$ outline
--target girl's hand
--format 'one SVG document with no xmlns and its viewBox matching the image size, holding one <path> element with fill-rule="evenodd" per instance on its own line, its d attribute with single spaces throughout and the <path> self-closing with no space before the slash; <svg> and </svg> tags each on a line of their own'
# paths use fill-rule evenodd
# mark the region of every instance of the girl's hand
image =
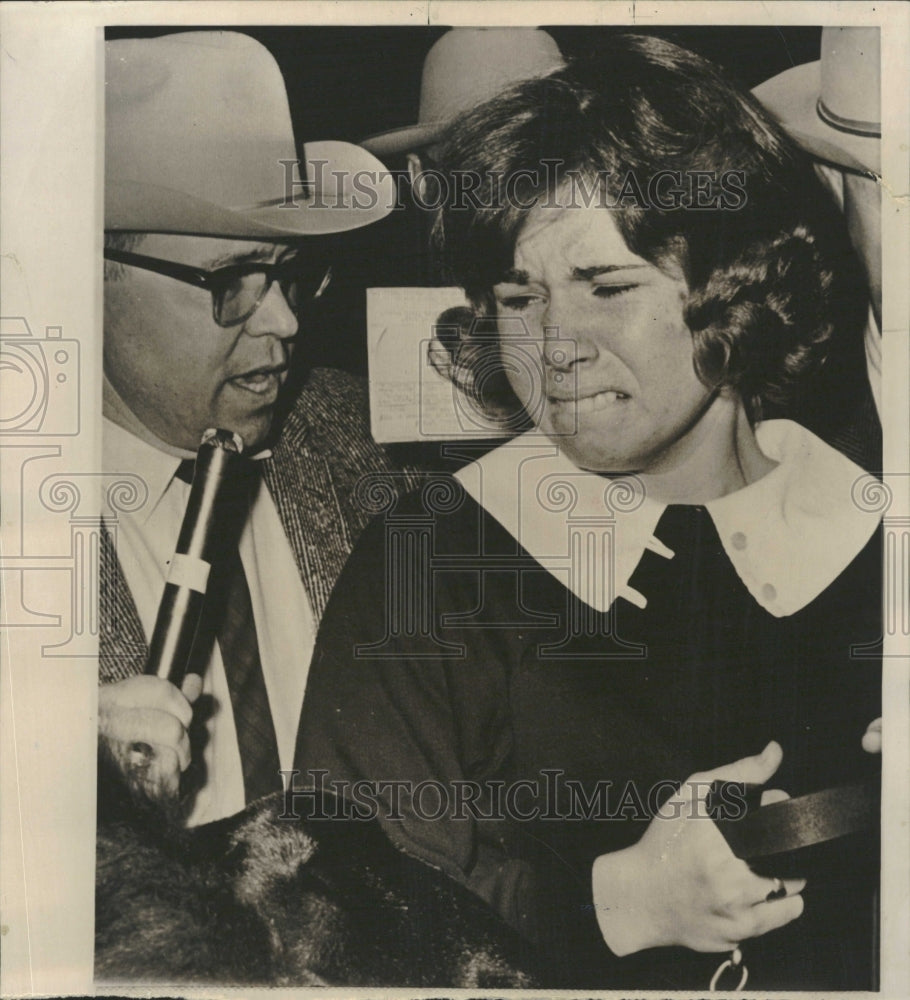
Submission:
<svg viewBox="0 0 910 1000">
<path fill-rule="evenodd" d="M 593 866 L 594 907 L 603 937 L 613 952 L 620 956 L 655 946 L 681 945 L 700 952 L 727 952 L 747 938 L 760 936 L 799 917 L 803 909 L 802 891 L 805 879 L 767 879 L 754 874 L 745 862 L 735 857 L 707 812 L 706 799 L 711 782 L 720 780 L 764 785 L 778 769 L 783 755 L 779 745 L 771 741 L 761 754 L 706 772 L 692 775 L 651 821 L 640 841 L 632 847 L 598 857 Z M 762 802 L 787 797 L 783 792 L 766 792 Z"/>
</svg>

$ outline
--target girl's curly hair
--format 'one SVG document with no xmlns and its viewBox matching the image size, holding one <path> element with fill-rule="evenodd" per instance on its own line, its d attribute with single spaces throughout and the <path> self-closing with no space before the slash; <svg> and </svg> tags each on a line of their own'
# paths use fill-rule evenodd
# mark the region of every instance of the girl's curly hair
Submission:
<svg viewBox="0 0 910 1000">
<path fill-rule="evenodd" d="M 448 196 L 438 211 L 433 234 L 452 279 L 464 288 L 478 316 L 495 316 L 492 289 L 512 267 L 515 242 L 531 208 L 565 203 L 568 187 L 603 200 L 630 250 L 657 266 L 681 273 L 689 290 L 683 316 L 693 335 L 695 371 L 706 386 L 738 392 L 753 420 L 766 411 L 784 408 L 799 391 L 800 382 L 823 364 L 828 344 L 839 329 L 859 330 L 865 315 L 865 294 L 842 218 L 805 157 L 760 106 L 709 61 L 664 39 L 638 34 L 617 35 L 596 60 L 578 61 L 547 77 L 523 83 L 465 115 L 452 125 L 437 157 Z M 480 365 L 489 371 L 495 338 L 474 344 L 469 323 L 462 336 L 450 344 L 451 374 L 463 385 L 477 384 L 470 371 Z M 697 204 L 667 204 L 652 182 L 670 176 L 698 182 Z M 514 399 L 488 402 L 513 413 Z"/>
</svg>

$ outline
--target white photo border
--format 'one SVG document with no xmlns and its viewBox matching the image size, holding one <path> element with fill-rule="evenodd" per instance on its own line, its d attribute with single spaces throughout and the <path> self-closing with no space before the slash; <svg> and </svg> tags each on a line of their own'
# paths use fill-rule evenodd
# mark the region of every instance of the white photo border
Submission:
<svg viewBox="0 0 910 1000">
<path fill-rule="evenodd" d="M 90 588 L 86 567 L 72 560 L 78 518 L 90 523 L 100 510 L 101 274 L 103 123 L 103 28 L 116 25 L 492 25 L 496 24 L 881 25 L 883 90 L 884 278 L 883 296 L 885 480 L 894 497 L 888 514 L 910 524 L 910 403 L 907 398 L 910 363 L 908 140 L 910 5 L 881 3 L 691 2 L 328 2 L 289 0 L 282 2 L 3 3 L 0 7 L 0 96 L 2 315 L 26 318 L 34 338 L 63 341 L 59 373 L 78 382 L 79 398 L 42 437 L 3 438 L 0 449 L 4 541 L 0 556 L 8 609 L 20 597 L 19 618 L 2 631 L 0 689 L 0 803 L 0 929 L 3 956 L 0 990 L 3 996 L 92 994 L 96 708 L 96 661 L 91 630 L 72 637 L 68 653 L 52 652 L 60 625 L 31 609 L 62 606 L 82 580 Z M 910 809 L 907 777 L 910 772 L 910 637 L 886 636 L 884 795 L 882 966 L 882 997 L 910 996 Z M 75 512 L 64 535 L 44 504 L 27 502 L 23 483 L 45 482 L 44 469 L 54 471 L 72 484 L 66 498 Z M 320 990 L 319 997 L 351 996 L 354 990 Z M 220 996 L 225 990 L 199 989 L 185 995 Z M 34 582 L 25 568 L 45 569 Z M 117 992 L 149 996 L 149 988 Z"/>
</svg>

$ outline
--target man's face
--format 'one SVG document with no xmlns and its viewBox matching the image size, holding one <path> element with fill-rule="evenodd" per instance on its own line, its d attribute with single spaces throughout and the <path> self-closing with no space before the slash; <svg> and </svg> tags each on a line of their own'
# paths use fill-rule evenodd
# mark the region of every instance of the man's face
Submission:
<svg viewBox="0 0 910 1000">
<path fill-rule="evenodd" d="M 284 383 L 298 321 L 275 281 L 257 309 L 246 321 L 231 327 L 218 326 L 213 317 L 211 292 L 136 266 L 118 265 L 122 276 L 105 280 L 104 311 L 104 369 L 109 380 L 136 417 L 159 438 L 174 446 L 196 451 L 203 432 L 212 426 L 239 433 L 248 451 L 260 447 L 269 432 L 278 393 Z M 290 248 L 284 245 L 231 239 L 148 233 L 133 250 L 137 253 L 209 270 L 249 261 L 272 263 L 286 256 Z"/>
<path fill-rule="evenodd" d="M 502 347 L 508 377 L 516 394 L 540 426 L 579 467 L 599 472 L 663 472 L 682 466 L 696 449 L 710 447 L 711 423 L 704 420 L 714 398 L 694 372 L 692 336 L 682 317 L 687 286 L 629 250 L 607 209 L 596 207 L 560 210 L 537 208 L 531 212 L 516 244 L 513 275 L 493 288 L 499 317 L 521 317 L 536 342 L 543 345 L 536 365 L 509 361 L 509 352 L 517 349 L 504 340 Z"/>
</svg>

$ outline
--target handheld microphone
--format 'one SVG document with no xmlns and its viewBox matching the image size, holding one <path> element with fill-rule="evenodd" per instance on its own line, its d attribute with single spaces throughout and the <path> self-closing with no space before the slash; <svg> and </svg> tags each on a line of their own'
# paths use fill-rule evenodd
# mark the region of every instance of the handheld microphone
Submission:
<svg viewBox="0 0 910 1000">
<path fill-rule="evenodd" d="M 203 435 L 196 459 L 194 475 L 186 509 L 150 643 L 145 672 L 163 678 L 180 687 L 187 670 L 201 616 L 213 557 L 224 540 L 224 525 L 220 513 L 228 486 L 242 460 L 243 443 L 239 435 L 223 429 L 208 429 Z"/>
</svg>

